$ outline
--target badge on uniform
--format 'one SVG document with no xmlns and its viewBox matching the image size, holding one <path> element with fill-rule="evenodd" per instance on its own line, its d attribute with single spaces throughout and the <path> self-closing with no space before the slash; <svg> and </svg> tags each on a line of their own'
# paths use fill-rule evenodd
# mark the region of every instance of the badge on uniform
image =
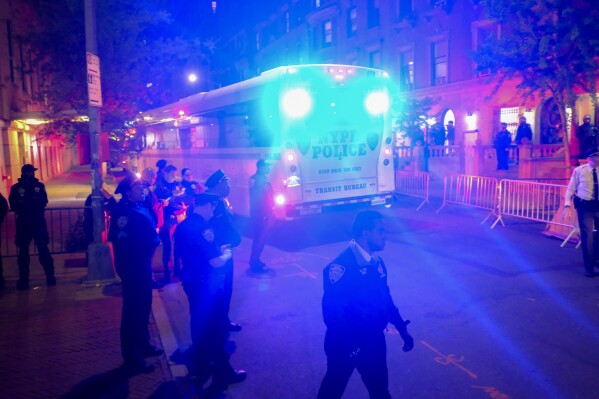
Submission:
<svg viewBox="0 0 599 399">
<path fill-rule="evenodd" d="M 345 271 L 345 267 L 342 266 L 337 264 L 332 264 L 329 269 L 329 280 L 334 284 L 340 280 L 343 275 Z"/>
<path fill-rule="evenodd" d="M 202 232 L 202 234 L 203 238 L 208 242 L 213 242 L 214 238 L 214 233 L 212 229 L 207 229 Z"/>
<path fill-rule="evenodd" d="M 124 216 L 122 216 L 118 218 L 116 222 L 119 229 L 122 229 L 126 227 L 128 223 L 128 217 Z"/>
<path fill-rule="evenodd" d="M 24 188 L 20 188 L 19 187 L 18 192 L 20 196 L 24 196 L 25 192 L 25 189 Z"/>
<path fill-rule="evenodd" d="M 38 193 L 40 192 L 40 187 L 35 187 L 34 190 L 37 194 Z"/>
</svg>

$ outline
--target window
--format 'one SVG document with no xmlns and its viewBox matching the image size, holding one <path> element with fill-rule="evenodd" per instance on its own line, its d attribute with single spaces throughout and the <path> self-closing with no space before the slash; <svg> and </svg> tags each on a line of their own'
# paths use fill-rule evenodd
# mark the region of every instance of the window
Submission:
<svg viewBox="0 0 599 399">
<path fill-rule="evenodd" d="M 410 50 L 409 52 L 404 52 L 400 54 L 400 90 L 412 90 L 414 87 L 414 67 L 413 54 Z"/>
<path fill-rule="evenodd" d="M 368 28 L 372 28 L 378 26 L 379 26 L 380 22 L 379 1 L 380 0 L 368 0 Z"/>
<path fill-rule="evenodd" d="M 371 51 L 369 54 L 369 66 L 372 68 L 380 68 L 381 64 L 380 55 L 380 50 L 374 50 L 376 51 Z"/>
<path fill-rule="evenodd" d="M 475 49 L 482 47 L 485 43 L 490 41 L 497 40 L 499 33 L 499 26 L 495 24 L 486 24 L 488 25 L 478 26 L 474 29 L 474 36 Z M 477 76 L 488 76 L 490 73 L 490 69 L 486 69 L 481 71 L 477 71 Z"/>
<path fill-rule="evenodd" d="M 515 141 L 515 137 L 519 121 L 520 110 L 519 107 L 508 107 L 500 109 L 500 115 L 499 123 L 503 122 L 507 124 L 507 128 L 510 132 L 512 137 L 512 141 Z"/>
<path fill-rule="evenodd" d="M 443 42 L 439 42 L 431 43 L 431 59 L 432 63 L 431 68 L 432 75 L 431 84 L 434 85 L 440 85 L 448 83 L 448 69 L 447 42 L 445 41 Z"/>
<path fill-rule="evenodd" d="M 409 17 L 413 14 L 413 0 L 396 0 L 395 6 L 396 18 L 401 21 Z"/>
<path fill-rule="evenodd" d="M 351 37 L 355 35 L 357 31 L 357 10 L 355 6 L 353 6 L 347 10 L 347 37 Z"/>
<path fill-rule="evenodd" d="M 329 47 L 332 45 L 333 41 L 333 25 L 332 20 L 328 20 L 323 22 L 323 44 L 322 42 L 323 47 Z"/>
</svg>

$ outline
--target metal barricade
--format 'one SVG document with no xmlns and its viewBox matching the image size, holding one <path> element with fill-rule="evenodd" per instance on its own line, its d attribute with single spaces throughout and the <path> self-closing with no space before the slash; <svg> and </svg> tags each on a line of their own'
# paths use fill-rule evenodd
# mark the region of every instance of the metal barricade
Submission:
<svg viewBox="0 0 599 399">
<path fill-rule="evenodd" d="M 570 229 L 570 232 L 563 243 L 568 241 L 576 231 L 577 226 L 573 225 L 570 221 L 562 220 L 560 215 L 567 186 L 563 185 L 551 184 L 527 181 L 502 179 L 500 182 L 500 197 L 497 218 L 493 224 L 492 229 L 499 222 L 503 223 L 503 215 L 511 216 L 565 227 Z"/>
<path fill-rule="evenodd" d="M 51 208 L 45 210 L 45 215 L 49 236 L 49 241 L 48 248 L 52 254 L 84 251 L 86 247 L 84 225 L 84 208 Z M 16 232 L 16 216 L 13 212 L 9 212 L 2 226 L 1 247 L 1 257 L 14 257 L 18 255 L 17 248 L 15 244 Z M 30 247 L 30 254 L 35 256 L 38 252 L 33 240 Z"/>
<path fill-rule="evenodd" d="M 491 216 L 497 214 L 497 210 L 499 193 L 499 184 L 497 179 L 488 177 L 453 174 L 444 176 L 444 188 L 443 203 L 441 207 L 436 211 L 437 213 L 447 205 L 453 204 L 489 210 L 489 214 L 485 217 L 481 224 L 485 223 Z"/>
<path fill-rule="evenodd" d="M 422 203 L 416 208 L 417 212 L 425 203 L 430 206 L 429 197 L 429 190 L 430 176 L 427 172 L 411 171 L 396 171 L 395 176 L 395 180 L 396 194 L 417 197 L 423 199 Z"/>
</svg>

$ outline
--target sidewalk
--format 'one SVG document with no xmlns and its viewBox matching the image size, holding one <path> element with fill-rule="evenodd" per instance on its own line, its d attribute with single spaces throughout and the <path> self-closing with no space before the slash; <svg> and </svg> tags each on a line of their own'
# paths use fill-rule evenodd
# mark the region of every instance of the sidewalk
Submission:
<svg viewBox="0 0 599 399">
<path fill-rule="evenodd" d="M 0 293 L 0 390 L 2 398 L 177 398 L 177 390 L 164 356 L 147 360 L 156 366 L 154 373 L 125 378 L 119 368 L 122 363 L 120 351 L 119 333 L 121 310 L 121 285 L 117 284 L 101 287 L 85 288 L 81 283 L 86 273 L 84 254 L 54 255 L 58 285 L 54 287 L 46 287 L 42 269 L 36 257 L 32 257 L 31 268 L 31 289 L 21 292 L 15 289 L 17 274 L 16 258 L 4 258 L 6 285 Z M 162 346 L 153 316 L 150 325 L 151 340 L 155 346 Z"/>
</svg>

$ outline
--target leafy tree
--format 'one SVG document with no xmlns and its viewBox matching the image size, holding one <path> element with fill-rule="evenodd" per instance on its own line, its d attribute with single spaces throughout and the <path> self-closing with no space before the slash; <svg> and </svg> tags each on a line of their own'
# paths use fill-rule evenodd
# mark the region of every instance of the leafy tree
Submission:
<svg viewBox="0 0 599 399">
<path fill-rule="evenodd" d="M 424 133 L 428 128 L 428 123 L 429 113 L 436 103 L 434 99 L 430 97 L 426 97 L 422 99 L 417 99 L 405 96 L 406 92 L 401 92 L 401 98 L 394 98 L 392 112 L 395 119 L 395 129 L 402 133 L 404 137 L 409 137 L 412 146 L 419 140 L 424 144 L 425 140 Z"/>
<path fill-rule="evenodd" d="M 551 96 L 557 105 L 561 116 L 562 126 L 567 126 L 566 107 L 575 110 L 576 95 L 582 93 L 590 93 L 594 103 L 597 103 L 596 86 L 599 76 L 599 26 L 598 22 L 599 10 L 595 0 L 481 0 L 481 4 L 486 11 L 488 18 L 497 21 L 501 28 L 501 35 L 491 36 L 473 54 L 479 70 L 491 70 L 498 77 L 494 90 L 495 94 L 506 80 L 518 79 L 517 90 L 524 100 Z M 567 167 L 570 164 L 569 138 L 564 134 L 564 148 Z"/>
<path fill-rule="evenodd" d="M 122 137 L 127 130 L 126 126 L 140 111 L 162 105 L 182 96 L 185 85 L 184 69 L 191 60 L 201 60 L 205 56 L 199 40 L 179 37 L 176 25 L 165 8 L 169 2 L 158 0 L 97 0 L 97 38 L 101 72 L 103 104 L 101 109 L 104 132 L 110 132 L 113 144 L 127 141 Z M 73 122 L 72 126 L 67 126 L 74 116 L 87 114 L 86 50 L 85 45 L 84 0 L 17 0 L 16 6 L 19 24 L 15 27 L 18 39 L 31 50 L 33 67 L 40 71 L 43 84 L 40 94 L 47 106 L 47 117 L 55 122 L 45 125 L 45 134 L 50 135 L 60 133 L 71 140 L 82 130 L 87 131 L 87 124 Z"/>
</svg>

